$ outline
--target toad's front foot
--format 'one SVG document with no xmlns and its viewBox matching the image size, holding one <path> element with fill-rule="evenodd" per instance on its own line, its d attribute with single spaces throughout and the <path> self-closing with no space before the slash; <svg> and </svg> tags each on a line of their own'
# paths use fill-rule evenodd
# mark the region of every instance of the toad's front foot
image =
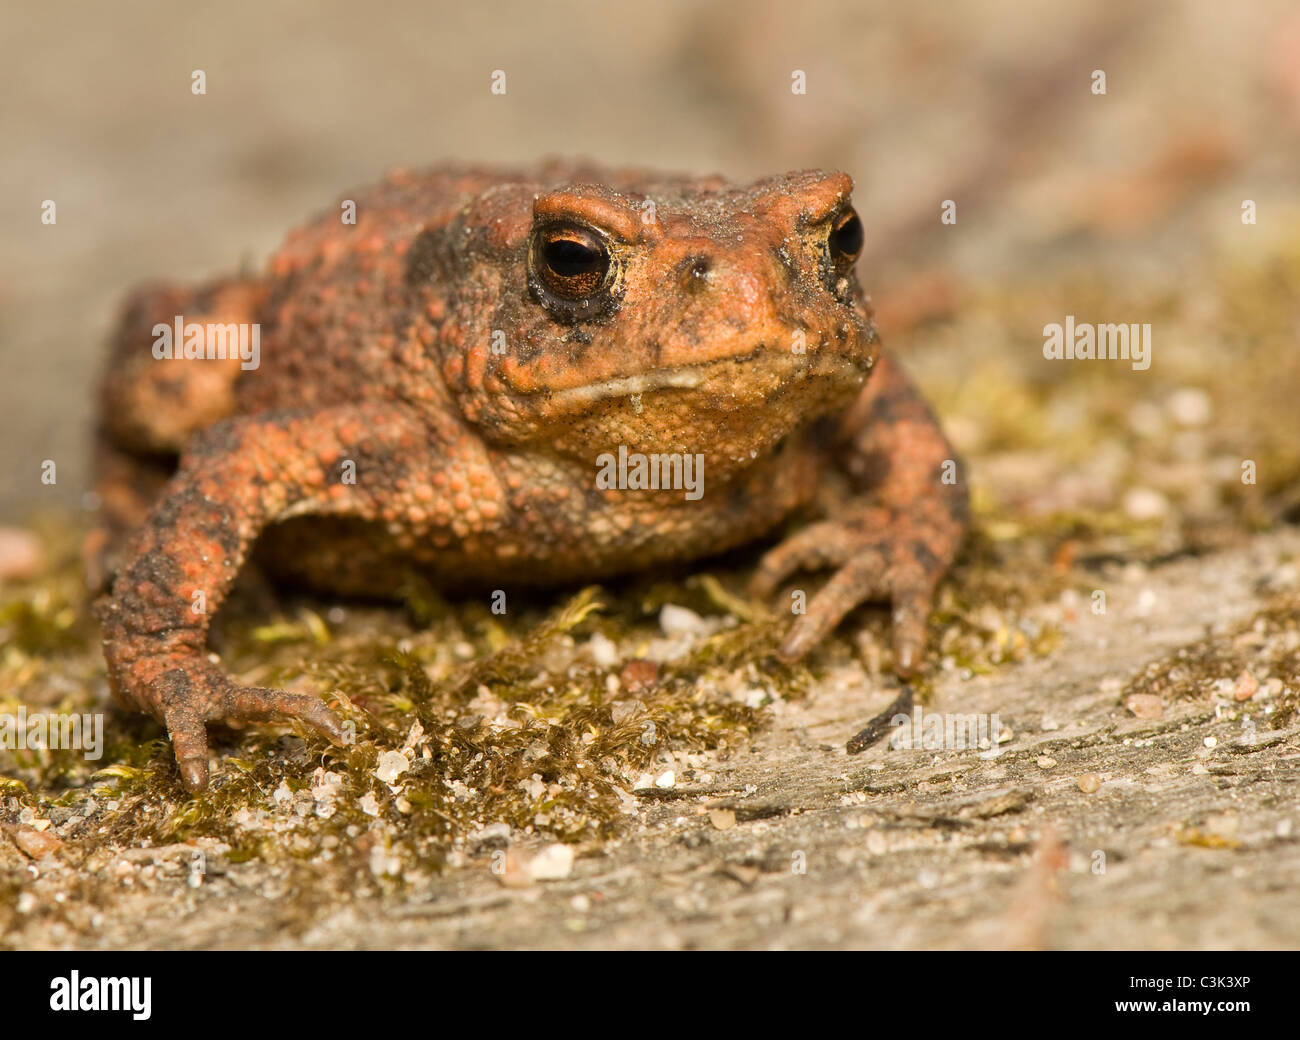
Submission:
<svg viewBox="0 0 1300 1040">
<path fill-rule="evenodd" d="M 919 668 L 926 641 L 926 627 L 935 587 L 958 551 L 965 527 L 957 515 L 945 509 L 921 521 L 914 512 L 861 506 L 844 518 L 811 524 L 765 554 L 751 583 L 751 594 L 768 599 L 787 576 L 800 569 L 836 568 L 835 573 L 794 621 L 778 653 L 785 660 L 799 660 L 828 634 L 850 610 L 869 600 L 887 600 L 892 604 L 893 646 L 896 671 L 903 676 L 914 674 Z"/>
<path fill-rule="evenodd" d="M 230 679 L 218 666 L 200 655 L 156 655 L 111 662 L 112 686 L 121 701 L 153 716 L 164 724 L 172 741 L 183 783 L 191 794 L 205 790 L 208 783 L 208 748 L 206 724 L 219 721 L 248 722 L 275 719 L 297 719 L 337 744 L 344 743 L 344 732 L 336 715 L 317 697 L 275 689 L 241 686 Z"/>
</svg>

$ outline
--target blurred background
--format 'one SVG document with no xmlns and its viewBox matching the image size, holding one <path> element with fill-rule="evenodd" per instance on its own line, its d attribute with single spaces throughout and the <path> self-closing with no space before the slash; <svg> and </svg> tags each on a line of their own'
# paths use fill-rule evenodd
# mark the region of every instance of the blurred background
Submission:
<svg viewBox="0 0 1300 1040">
<path fill-rule="evenodd" d="M 7 3 L 0 17 L 0 140 L 0 366 L 0 519 L 18 523 L 44 507 L 78 508 L 87 485 L 93 395 L 107 330 L 125 293 L 141 279 L 192 280 L 263 262 L 288 228 L 392 166 L 475 160 L 522 164 L 556 154 L 746 178 L 802 167 L 840 168 L 852 174 L 869 241 L 859 274 L 879 308 L 884 337 L 922 381 L 974 468 L 983 513 L 1117 515 L 1185 540 L 1187 517 L 1214 513 L 1244 456 L 1268 455 L 1272 465 L 1237 517 L 1253 522 L 1300 468 L 1294 445 L 1300 160 L 1300 12 L 1292 1 L 1038 4 L 1009 0 L 905 5 L 828 0 L 787 3 L 444 2 L 331 3 Z M 1087 321 L 1155 322 L 1152 371 L 1043 361 L 1042 326 L 1069 313 Z M 58 484 L 40 484 L 41 460 L 57 460 Z M 957 202 L 957 224 L 939 222 L 944 199 Z M 1242 200 L 1256 202 L 1258 224 L 1242 225 Z M 57 202 L 57 225 L 40 222 L 45 199 Z M 194 69 L 206 73 L 206 96 L 190 92 Z M 491 93 L 493 71 L 506 72 L 506 94 Z M 1092 93 L 1095 69 L 1106 72 L 1106 94 Z M 791 93 L 794 70 L 805 73 L 806 94 Z"/>
</svg>

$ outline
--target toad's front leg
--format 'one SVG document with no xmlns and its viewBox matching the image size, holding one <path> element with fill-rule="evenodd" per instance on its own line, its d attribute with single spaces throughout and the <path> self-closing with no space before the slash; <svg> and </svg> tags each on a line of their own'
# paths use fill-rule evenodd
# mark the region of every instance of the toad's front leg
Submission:
<svg viewBox="0 0 1300 1040">
<path fill-rule="evenodd" d="M 913 674 L 919 666 L 935 586 L 955 558 L 969 522 L 968 492 L 962 467 L 928 407 L 894 361 L 882 354 L 868 385 L 842 424 L 844 468 L 868 494 L 839 517 L 806 527 L 764 555 L 752 585 L 755 594 L 769 596 L 786 576 L 801 568 L 837 568 L 792 626 L 779 652 L 784 659 L 799 659 L 824 638 L 850 610 L 867 600 L 880 599 L 892 602 L 894 666 L 901 675 Z"/>
<path fill-rule="evenodd" d="M 208 780 L 206 722 L 221 720 L 260 720 L 275 717 L 298 718 L 338 743 L 343 735 L 337 717 L 315 696 L 238 685 L 205 655 L 209 618 L 222 601 L 262 528 L 278 519 L 310 513 L 341 514 L 394 522 L 394 510 L 405 509 L 400 488 L 428 485 L 404 477 L 429 459 L 446 456 L 426 429 L 392 405 L 362 405 L 221 421 L 194 438 L 177 472 L 132 543 L 108 597 L 98 605 L 111 688 L 119 700 L 159 719 L 168 729 L 186 788 L 204 790 Z"/>
</svg>

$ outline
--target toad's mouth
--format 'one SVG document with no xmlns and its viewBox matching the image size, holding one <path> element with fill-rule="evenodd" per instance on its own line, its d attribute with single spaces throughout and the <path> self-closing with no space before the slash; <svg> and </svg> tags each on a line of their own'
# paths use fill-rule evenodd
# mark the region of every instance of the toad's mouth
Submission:
<svg viewBox="0 0 1300 1040">
<path fill-rule="evenodd" d="M 690 389 L 699 387 L 705 380 L 705 374 L 696 366 L 684 366 L 675 368 L 609 379 L 551 392 L 551 400 L 560 404 L 579 406 L 617 397 L 630 397 L 665 389 Z"/>
<path fill-rule="evenodd" d="M 787 358 L 770 357 L 777 363 L 764 365 L 764 378 L 742 381 L 736 379 L 731 366 L 753 362 L 767 350 L 764 344 L 745 354 L 610 378 L 563 389 L 538 388 L 530 391 L 516 392 L 517 396 L 535 398 L 540 395 L 562 408 L 579 409 L 608 399 L 634 397 L 663 390 L 681 390 L 704 389 L 734 395 L 767 397 L 800 381 L 818 377 L 852 381 L 859 384 L 865 380 L 875 359 L 868 357 L 820 351 L 806 355 L 791 355 Z"/>
</svg>

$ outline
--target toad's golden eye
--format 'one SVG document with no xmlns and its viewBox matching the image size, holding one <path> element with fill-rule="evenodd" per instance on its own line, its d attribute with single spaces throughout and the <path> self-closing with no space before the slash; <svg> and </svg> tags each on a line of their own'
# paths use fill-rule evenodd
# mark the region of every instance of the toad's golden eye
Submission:
<svg viewBox="0 0 1300 1040">
<path fill-rule="evenodd" d="M 864 230 L 861 220 L 852 208 L 848 208 L 838 215 L 833 222 L 828 242 L 832 259 L 837 267 L 846 268 L 856 261 L 862 250 L 864 243 Z"/>
<path fill-rule="evenodd" d="M 585 228 L 570 226 L 560 226 L 542 230 L 536 243 L 535 266 L 546 288 L 557 296 L 572 300 L 581 300 L 591 297 L 605 287 L 611 270 L 611 257 L 608 249 L 600 237 Z"/>
</svg>

